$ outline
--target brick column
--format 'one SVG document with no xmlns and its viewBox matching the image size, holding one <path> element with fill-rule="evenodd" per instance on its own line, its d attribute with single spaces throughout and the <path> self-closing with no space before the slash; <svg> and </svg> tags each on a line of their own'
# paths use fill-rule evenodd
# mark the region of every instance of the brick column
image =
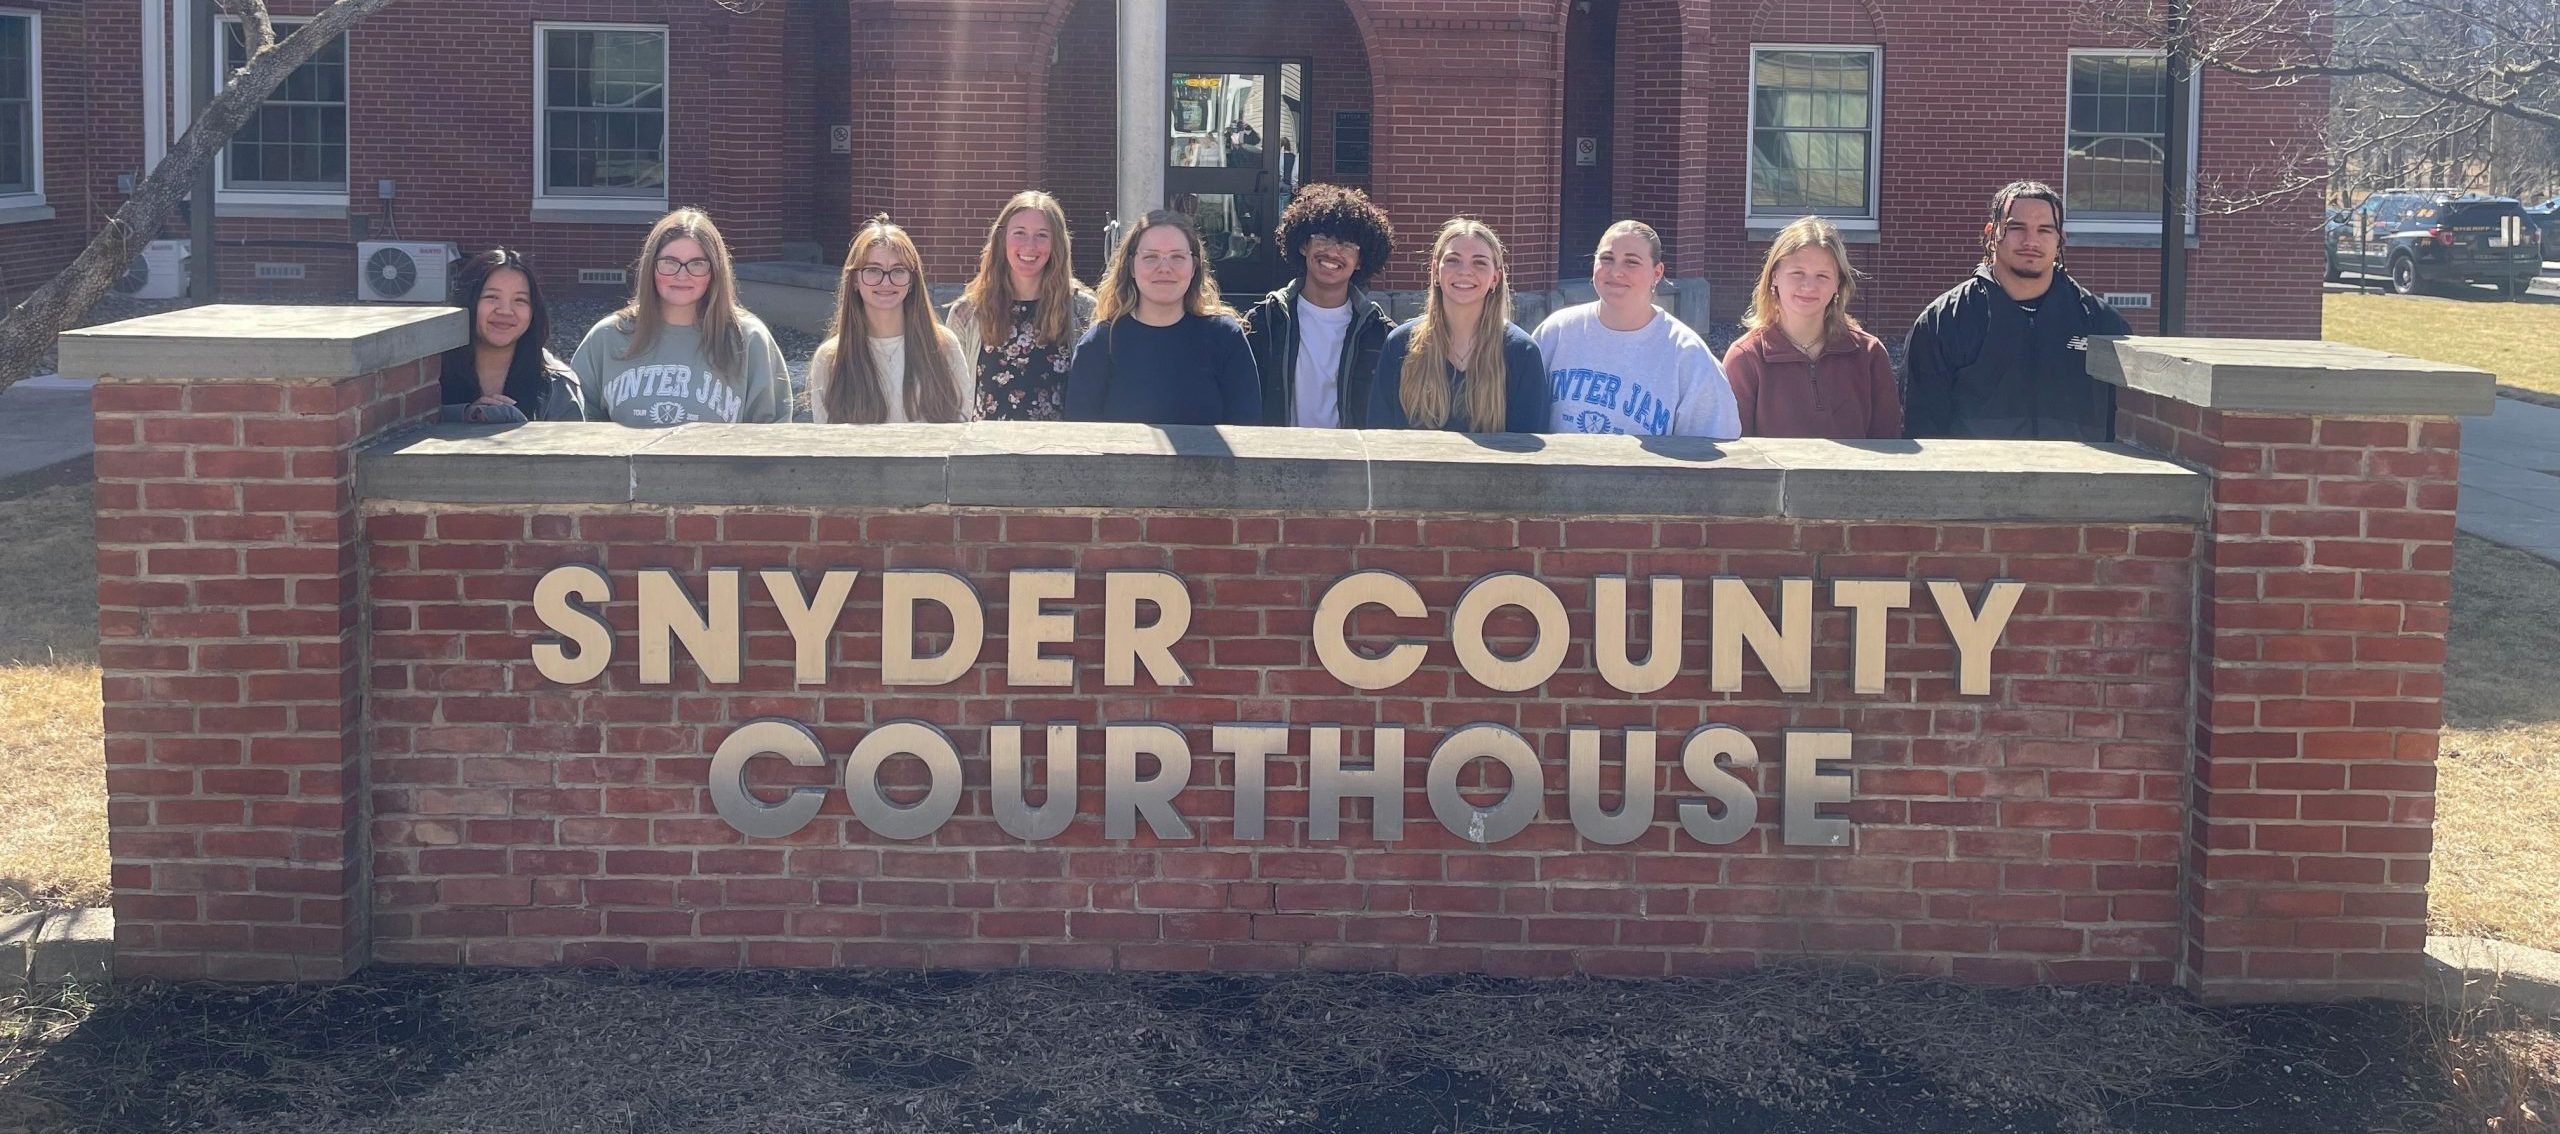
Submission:
<svg viewBox="0 0 2560 1134">
<path fill-rule="evenodd" d="M 2495 395 L 2489 374 L 2329 344 L 2135 338 L 2092 353 L 2092 368 L 2122 385 L 2118 433 L 2128 442 L 2177 458 L 2213 476 L 2210 517 L 2200 544 L 2182 982 L 2216 1001 L 2416 994 L 2422 978 L 2433 800 L 2455 520 L 2460 413 L 2488 413 Z"/>
<path fill-rule="evenodd" d="M 1562 34 L 1560 5 L 1522 0 L 1456 6 L 1429 0 L 1373 0 L 1370 7 L 1368 56 L 1374 77 L 1374 195 L 1397 217 L 1401 248 L 1378 282 L 1382 288 L 1422 288 L 1431 241 L 1441 223 L 1455 214 L 1474 215 L 1495 229 L 1509 251 L 1510 285 L 1516 291 L 1551 289 L 1557 283 L 1556 232 L 1561 175 Z M 1649 160 L 1621 154 L 1620 162 Z"/>
<path fill-rule="evenodd" d="M 1038 185 L 1049 51 L 1054 35 L 1047 0 L 981 0 L 968 4 L 923 5 L 861 0 L 852 11 L 853 222 L 857 225 L 875 211 L 888 210 L 917 242 L 932 280 L 963 283 L 974 273 L 980 248 L 996 212 L 1015 192 Z M 1045 129 L 1087 133 L 1108 152 L 1114 135 L 1110 118 L 1097 121 L 1048 122 Z M 1100 263 L 1079 267 L 1087 279 L 1100 275 Z"/>
<path fill-rule="evenodd" d="M 210 306 L 74 332 L 62 336 L 62 371 L 94 379 L 100 643 L 118 976 L 334 980 L 368 961 L 362 748 L 363 624 L 352 451 L 366 439 L 433 413 L 437 353 L 464 340 L 464 316 L 451 308 L 309 308 Z"/>
</svg>

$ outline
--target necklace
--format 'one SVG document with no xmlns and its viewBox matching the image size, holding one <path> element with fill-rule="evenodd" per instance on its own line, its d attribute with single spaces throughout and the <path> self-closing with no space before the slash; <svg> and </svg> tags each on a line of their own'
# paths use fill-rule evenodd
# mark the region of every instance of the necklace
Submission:
<svg viewBox="0 0 2560 1134">
<path fill-rule="evenodd" d="M 1823 337 L 1818 333 L 1811 342 L 1798 338 L 1790 332 L 1785 332 L 1782 327 L 1782 332 L 1791 344 L 1803 354 L 1809 357 L 1814 357 L 1820 354 L 1823 343 Z"/>
</svg>

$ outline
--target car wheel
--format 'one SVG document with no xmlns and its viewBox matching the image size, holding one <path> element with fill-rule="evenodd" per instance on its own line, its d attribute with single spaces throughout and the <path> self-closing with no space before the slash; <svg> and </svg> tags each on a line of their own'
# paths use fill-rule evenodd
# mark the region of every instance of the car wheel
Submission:
<svg viewBox="0 0 2560 1134">
<path fill-rule="evenodd" d="M 2333 282 L 2343 280 L 2344 273 L 2339 263 L 2334 250 L 2326 252 L 2326 279 Z"/>
<path fill-rule="evenodd" d="M 2389 267 L 2389 288 L 2394 293 L 2404 295 L 2414 294 L 2420 289 L 2413 258 L 2406 256 L 2392 258 Z"/>
<path fill-rule="evenodd" d="M 2503 282 L 2502 290 L 2506 297 L 2513 299 L 2525 296 L 2529 290 L 2533 281 L 2533 277 L 2516 277 Z"/>
</svg>

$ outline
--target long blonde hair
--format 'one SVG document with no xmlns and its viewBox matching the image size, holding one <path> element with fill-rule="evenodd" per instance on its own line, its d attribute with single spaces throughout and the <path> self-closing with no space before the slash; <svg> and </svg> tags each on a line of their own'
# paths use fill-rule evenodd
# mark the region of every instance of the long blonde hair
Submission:
<svg viewBox="0 0 2560 1134">
<path fill-rule="evenodd" d="M 1820 248 L 1833 256 L 1839 277 L 1839 287 L 1823 314 L 1822 342 L 1829 343 L 1863 328 L 1847 309 L 1855 293 L 1857 275 L 1851 263 L 1845 239 L 1833 223 L 1818 216 L 1803 216 L 1778 232 L 1768 250 L 1752 297 L 1742 321 L 1747 330 L 1757 331 L 1778 326 L 1781 310 L 1774 293 L 1774 273 L 1781 260 L 1805 248 Z"/>
<path fill-rule="evenodd" d="M 1017 213 L 1027 210 L 1037 211 L 1046 219 L 1053 239 L 1051 255 L 1042 271 L 1035 310 L 1035 338 L 1041 346 L 1071 345 L 1079 332 L 1075 324 L 1074 295 L 1083 286 L 1074 278 L 1070 241 L 1064 209 L 1054 196 L 1038 189 L 1017 193 L 1003 206 L 988 233 L 976 275 L 967 285 L 960 300 L 977 329 L 980 343 L 995 344 L 1003 342 L 1013 317 L 1013 304 L 1021 298 L 1011 294 L 1011 277 L 1005 251 L 1005 231 Z"/>
<path fill-rule="evenodd" d="M 725 378 L 740 378 L 746 349 L 741 324 L 750 316 L 736 303 L 732 261 L 726 244 L 709 216 L 697 208 L 685 207 L 668 214 L 652 227 L 632 273 L 635 283 L 633 299 L 616 313 L 620 329 L 631 336 L 625 360 L 646 354 L 667 325 L 655 284 L 655 261 L 667 245 L 683 237 L 695 240 L 712 266 L 705 292 L 699 303 L 696 323 L 710 369 Z"/>
<path fill-rule="evenodd" d="M 1437 429 L 1450 422 L 1454 408 L 1446 376 L 1449 359 L 1445 339 L 1448 316 L 1444 308 L 1440 278 L 1440 262 L 1455 239 L 1474 236 L 1491 248 L 1499 278 L 1479 313 L 1475 337 L 1462 374 L 1466 419 L 1472 432 L 1502 432 L 1507 425 L 1505 333 L 1512 312 L 1505 247 L 1491 228 L 1472 217 L 1455 217 L 1442 226 L 1430 252 L 1430 284 L 1423 313 L 1416 322 L 1400 376 L 1399 399 L 1408 421 L 1415 426 Z"/>
<path fill-rule="evenodd" d="M 1189 216 L 1178 211 L 1161 209 L 1148 212 L 1138 223 L 1130 226 L 1112 255 L 1099 291 L 1095 322 L 1105 324 L 1136 311 L 1140 297 L 1134 278 L 1136 248 L 1141 238 L 1152 229 L 1167 225 L 1177 228 L 1184 236 L 1194 264 L 1194 275 L 1182 301 L 1186 314 L 1200 316 L 1235 316 L 1235 311 L 1223 302 L 1216 281 L 1211 274 L 1203 242 Z"/>
<path fill-rule="evenodd" d="M 907 420 L 921 422 L 957 422 L 963 420 L 963 407 L 947 353 L 956 340 L 942 327 L 932 308 L 919 251 L 906 232 L 879 213 L 861 228 L 852 241 L 840 277 L 838 298 L 828 333 L 829 366 L 811 378 L 832 422 L 879 423 L 888 417 L 883 385 L 869 342 L 857 275 L 874 248 L 888 246 L 912 275 L 901 313 L 904 353 L 904 412 Z"/>
</svg>

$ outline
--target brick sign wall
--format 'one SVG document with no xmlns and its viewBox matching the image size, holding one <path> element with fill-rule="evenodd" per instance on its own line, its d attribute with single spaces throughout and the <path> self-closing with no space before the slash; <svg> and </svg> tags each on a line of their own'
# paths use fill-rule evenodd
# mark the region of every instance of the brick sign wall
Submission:
<svg viewBox="0 0 2560 1134">
<path fill-rule="evenodd" d="M 2420 973 L 2459 432 L 2451 414 L 2486 410 L 2489 376 L 2346 348 L 2197 340 L 2103 344 L 2092 365 L 2124 387 L 2121 448 L 2048 443 L 1708 442 L 984 423 L 970 426 L 417 429 L 433 396 L 428 355 L 461 340 L 459 312 L 208 307 L 65 335 L 63 371 L 97 377 L 99 589 L 119 972 L 242 978 L 334 978 L 376 960 L 431 963 L 1443 970 L 1664 976 L 1814 957 L 1989 980 L 2174 982 L 2218 998 L 2408 993 Z M 1678 666 L 1640 673 L 1675 623 L 1652 618 L 1683 579 Z M 984 640 L 921 677 L 971 619 Z M 1358 659 L 1418 642 L 1406 673 Z M 1402 777 L 1362 776 L 1399 736 Z M 1356 585 L 1372 602 L 1337 620 L 1327 600 Z M 1077 749 L 1072 793 L 1045 756 Z"/>
<path fill-rule="evenodd" d="M 2195 532 L 2182 528 L 1235 515 L 403 508 L 391 503 L 366 518 L 374 659 L 368 676 L 377 951 L 384 958 L 452 963 L 1103 965 L 1156 968 L 1356 968 L 1660 975 L 1809 954 L 1884 957 L 1919 971 L 2023 979 L 2167 980 L 2174 958 Z M 715 816 L 708 787 L 710 756 L 737 723 L 771 715 L 807 722 L 835 762 L 880 723 L 920 719 L 952 735 L 967 785 L 955 817 L 926 839 L 886 840 L 852 817 L 840 790 L 797 835 L 750 840 Z M 735 684 L 714 684 L 681 659 L 663 685 L 642 679 L 633 600 L 640 571 L 667 568 L 698 600 L 721 568 L 862 571 L 832 635 L 823 685 L 795 686 L 795 640 L 757 582 L 744 587 L 745 666 Z M 1850 692 L 1850 614 L 1830 607 L 1829 579 L 1957 580 L 1975 597 L 1995 577 L 2027 583 L 1993 661 L 1990 696 L 1959 695 L 1956 651 L 1928 598 L 1887 618 L 1884 692 Z M 1448 612 L 1472 579 L 1510 570 L 1546 581 L 1570 614 L 1573 641 L 1556 676 L 1520 693 L 1494 692 L 1463 673 L 1449 643 Z M 1482 847 L 1436 823 L 1424 789 L 1426 758 L 1449 732 L 1481 721 L 1518 730 L 1540 757 L 1542 814 L 1518 835 Z M 1812 689 L 1784 694 L 1754 658 L 1737 694 L 1709 691 L 1708 579 L 1820 578 Z M 879 662 L 882 570 L 947 569 L 984 596 L 988 632 L 979 664 L 946 685 L 884 687 Z M 1681 674 L 1650 695 L 1617 693 L 1592 661 L 1592 577 L 1687 579 Z M 988 725 L 1025 721 L 1035 756 L 1049 721 L 1083 725 L 1078 819 L 1057 837 L 1027 842 L 999 830 L 989 798 Z M 1193 837 L 1105 839 L 1101 725 L 1160 721 L 1179 727 L 1195 762 L 1176 806 Z M 1364 609 L 1352 640 L 1373 651 L 1402 636 L 1431 643 L 1418 672 L 1376 695 L 1346 686 L 1314 656 L 1313 614 L 1329 584 L 1367 568 L 1409 578 L 1432 612 L 1415 620 Z M 1183 579 L 1194 613 L 1173 655 L 1193 684 L 1106 687 L 1101 660 L 1104 571 L 1167 570 Z M 566 688 L 537 674 L 527 649 L 549 633 L 531 606 L 537 579 L 561 564 L 600 564 L 613 587 L 617 661 L 594 684 Z M 1378 839 L 1372 802 L 1353 800 L 1339 840 L 1308 833 L 1308 725 L 1342 725 L 1351 763 L 1365 763 L 1379 725 L 1406 729 L 1402 839 Z M 1565 793 L 1569 726 L 1600 729 L 1614 808 L 1625 727 L 1656 730 L 1661 754 L 1642 835 L 1615 847 L 1577 835 Z M 1677 829 L 1676 802 L 1703 795 L 1679 770 L 1682 739 L 1703 725 L 1732 725 L 1756 743 L 1759 822 L 1737 842 L 1711 846 Z M 1852 847 L 1780 845 L 1782 729 L 1849 730 Z M 1017 688 L 1007 680 L 1008 570 L 1076 570 L 1075 621 L 1075 688 Z M 1262 838 L 1236 835 L 1236 760 L 1214 750 L 1214 724 L 1286 722 L 1288 751 L 1270 756 Z M 1522 654 L 1538 635 L 1526 612 L 1507 607 L 1487 627 L 1499 653 Z M 1480 801 L 1501 795 L 1509 774 L 1485 759 L 1466 768 Z M 771 758 L 749 778 L 779 785 L 789 767 Z M 920 791 L 920 761 L 889 772 Z M 1650 614 L 1636 600 L 1638 657 Z"/>
</svg>

